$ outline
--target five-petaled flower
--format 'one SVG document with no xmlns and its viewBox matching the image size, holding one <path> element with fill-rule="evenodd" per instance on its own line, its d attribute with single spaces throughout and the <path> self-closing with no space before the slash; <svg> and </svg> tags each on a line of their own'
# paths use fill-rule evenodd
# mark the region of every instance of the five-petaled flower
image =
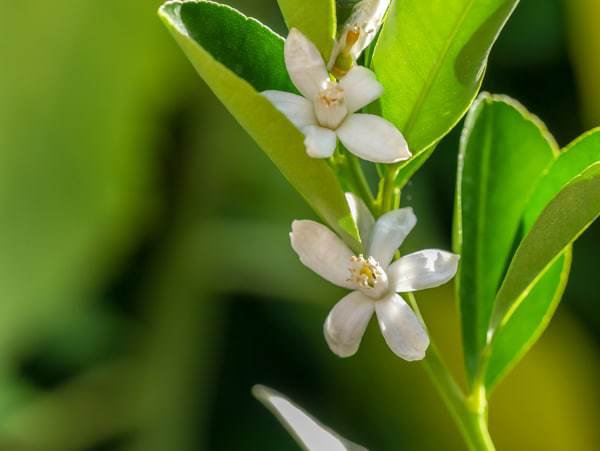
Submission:
<svg viewBox="0 0 600 451">
<path fill-rule="evenodd" d="M 356 353 L 371 316 L 375 312 L 386 343 L 397 356 L 410 361 L 423 359 L 429 343 L 428 335 L 421 321 L 398 293 L 415 291 L 439 286 L 450 280 L 456 274 L 459 256 L 445 251 L 430 249 L 409 254 L 392 263 L 394 254 L 416 223 L 416 218 L 411 208 L 403 208 L 388 212 L 375 221 L 363 201 L 349 193 L 347 199 L 363 240 L 365 255 L 355 255 L 337 235 L 321 224 L 307 220 L 294 220 L 290 234 L 292 246 L 303 264 L 330 282 L 353 291 L 338 302 L 329 313 L 324 325 L 325 338 L 331 350 L 340 357 L 349 357 Z"/>
<path fill-rule="evenodd" d="M 383 87 L 376 79 L 375 74 L 365 67 L 355 66 L 338 82 L 331 77 L 317 48 L 298 29 L 292 29 L 285 43 L 284 51 L 286 67 L 292 81 L 302 96 L 287 92 L 271 90 L 262 93 L 305 135 L 305 144 L 308 155 L 315 158 L 328 158 L 334 154 L 338 138 L 350 152 L 365 160 L 383 163 L 392 163 L 408 159 L 411 155 L 404 137 L 391 123 L 376 115 L 356 113 L 361 109 L 380 97 L 383 92 Z"/>
</svg>

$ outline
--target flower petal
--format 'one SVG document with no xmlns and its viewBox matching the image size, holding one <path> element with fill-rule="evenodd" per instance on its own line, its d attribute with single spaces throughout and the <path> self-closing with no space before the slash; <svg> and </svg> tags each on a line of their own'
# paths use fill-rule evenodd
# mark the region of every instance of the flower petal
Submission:
<svg viewBox="0 0 600 451">
<path fill-rule="evenodd" d="M 333 307 L 326 320 L 324 326 L 324 334 L 327 342 L 332 352 L 341 357 L 350 357 L 356 353 L 369 321 L 374 311 L 374 301 L 368 298 L 360 292 L 354 291 L 343 298 Z"/>
<path fill-rule="evenodd" d="M 393 163 L 410 158 L 411 154 L 404 138 L 400 132 L 389 122 L 378 116 L 367 114 L 355 114 L 349 116 L 341 125 L 337 130 L 339 138 L 348 150 L 359 157 L 368 161 L 384 163 Z"/>
<path fill-rule="evenodd" d="M 325 64 L 317 48 L 298 30 L 292 27 L 285 42 L 284 53 L 287 70 L 292 81 L 298 90 L 309 100 L 314 100 L 324 84 L 329 78 Z"/>
<path fill-rule="evenodd" d="M 301 96 L 286 92 L 273 90 L 269 90 L 262 93 L 265 97 L 299 129 L 311 125 L 316 125 L 316 119 L 314 113 L 313 103 Z"/>
<path fill-rule="evenodd" d="M 359 197 L 350 192 L 345 193 L 347 202 L 354 221 L 358 228 L 363 248 L 366 252 L 369 247 L 368 243 L 375 221 L 373 216 L 363 200 Z"/>
<path fill-rule="evenodd" d="M 375 224 L 370 240 L 370 245 L 368 254 L 374 258 L 386 270 L 392 259 L 394 254 L 416 224 L 417 220 L 412 208 L 408 207 L 391 211 L 380 217 Z"/>
<path fill-rule="evenodd" d="M 429 345 L 429 337 L 420 320 L 409 306 L 399 295 L 392 293 L 387 297 L 375 303 L 376 312 L 380 328 L 386 342 L 392 351 L 398 356 L 408 361 L 420 360 L 424 358 L 426 350 Z"/>
<path fill-rule="evenodd" d="M 340 238 L 325 226 L 316 222 L 308 220 L 297 220 L 292 223 L 292 231 L 290 235 L 292 247 L 299 257 L 303 264 L 328 281 L 336 285 L 350 289 L 355 289 L 354 284 L 348 280 L 350 263 L 353 253 Z"/>
<path fill-rule="evenodd" d="M 460 256 L 449 252 L 432 249 L 417 252 L 404 256 L 390 266 L 388 270 L 391 285 L 393 290 L 399 292 L 409 292 L 436 287 L 445 283 L 452 279 L 456 273 Z"/>
<path fill-rule="evenodd" d="M 304 143 L 308 155 L 313 158 L 327 158 L 332 156 L 335 150 L 337 142 L 337 138 L 335 132 L 315 125 L 311 125 L 301 129 L 305 135 Z"/>
<path fill-rule="evenodd" d="M 353 113 L 364 107 L 380 97 L 383 93 L 383 86 L 378 82 L 374 73 L 370 70 L 361 66 L 355 66 L 340 80 L 339 85 L 344 91 L 346 106 L 350 114 Z"/>
</svg>

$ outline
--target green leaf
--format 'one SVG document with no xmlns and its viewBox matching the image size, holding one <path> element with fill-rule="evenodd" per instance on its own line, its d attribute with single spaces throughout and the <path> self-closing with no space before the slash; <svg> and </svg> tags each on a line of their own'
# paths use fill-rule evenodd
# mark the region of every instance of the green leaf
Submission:
<svg viewBox="0 0 600 451">
<path fill-rule="evenodd" d="M 334 0 L 277 0 L 286 23 L 289 29 L 293 28 L 297 28 L 311 40 L 317 47 L 326 61 L 328 60 L 334 45 L 336 33 L 336 6 Z"/>
<path fill-rule="evenodd" d="M 550 201 L 568 182 L 591 165 L 600 161 L 600 127 L 586 133 L 577 139 L 563 150 L 560 155 L 549 169 L 537 188 L 529 204 L 524 216 L 525 230 L 529 230 L 537 219 L 540 213 Z"/>
<path fill-rule="evenodd" d="M 470 111 L 462 136 L 458 168 L 455 219 L 455 252 L 461 255 L 461 265 L 456 281 L 461 317 L 467 371 L 471 381 L 475 375 L 480 354 L 486 343 L 486 337 L 495 298 L 513 250 L 513 244 L 518 236 L 522 214 L 536 185 L 557 152 L 555 143 L 540 122 L 520 105 L 509 98 L 483 94 Z"/>
<path fill-rule="evenodd" d="M 277 418 L 293 437 L 301 448 L 307 451 L 368 451 L 363 447 L 355 444 L 341 437 L 333 431 L 321 424 L 288 399 L 274 390 L 264 386 L 257 385 L 252 388 L 253 395 L 267 407 Z"/>
<path fill-rule="evenodd" d="M 551 266 L 533 287 L 530 292 L 506 323 L 496 331 L 492 340 L 489 360 L 486 367 L 485 382 L 486 389 L 489 393 L 504 376 L 508 373 L 533 345 L 545 330 L 558 306 L 567 284 L 572 258 L 572 253 L 570 245 L 562 257 Z"/>
<path fill-rule="evenodd" d="M 548 266 L 552 264 L 557 258 L 600 214 L 600 161 L 589 167 L 565 186 L 544 209 L 530 231 L 517 249 L 496 299 L 490 330 L 493 331 L 506 322 L 516 310 L 533 285 Z"/>
<path fill-rule="evenodd" d="M 512 315 L 496 332 L 491 343 L 491 352 L 485 379 L 486 387 L 489 392 L 535 343 L 550 321 L 559 303 L 567 282 L 571 259 L 571 247 L 569 246 L 562 257 L 548 269 L 523 300 Z M 523 226 L 524 233 L 529 231 L 548 202 L 575 176 L 600 159 L 600 130 L 596 129 L 584 134 L 559 154 L 538 185 L 524 213 Z"/>
<path fill-rule="evenodd" d="M 471 104 L 481 84 L 490 50 L 498 35 L 517 4 L 519 0 L 401 0 L 393 3 L 375 49 L 372 65 L 386 91 L 381 100 L 383 115 L 399 128 L 405 136 L 412 151 L 416 155 L 436 142 L 456 124 Z"/>
<path fill-rule="evenodd" d="M 172 1 L 162 6 L 160 10 L 161 17 L 202 78 L 242 126 L 253 138 L 271 159 L 287 179 L 303 196 L 316 212 L 354 247 L 358 248 L 358 233 L 352 219 L 341 188 L 334 174 L 325 161 L 308 158 L 306 154 L 302 135 L 259 91 L 270 89 L 293 91 L 283 60 L 283 40 L 257 21 L 246 17 L 230 7 L 210 2 L 194 2 Z"/>
</svg>

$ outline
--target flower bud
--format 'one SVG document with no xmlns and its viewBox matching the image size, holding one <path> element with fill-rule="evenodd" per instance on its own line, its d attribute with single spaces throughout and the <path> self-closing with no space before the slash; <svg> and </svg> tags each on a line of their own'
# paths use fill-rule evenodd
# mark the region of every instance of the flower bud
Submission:
<svg viewBox="0 0 600 451">
<path fill-rule="evenodd" d="M 349 18 L 344 25 L 342 29 L 332 53 L 329 64 L 329 70 L 339 79 L 349 71 L 365 49 L 369 46 L 376 36 L 378 31 L 382 24 L 386 13 L 390 4 L 391 0 L 361 0 L 355 5 Z"/>
</svg>

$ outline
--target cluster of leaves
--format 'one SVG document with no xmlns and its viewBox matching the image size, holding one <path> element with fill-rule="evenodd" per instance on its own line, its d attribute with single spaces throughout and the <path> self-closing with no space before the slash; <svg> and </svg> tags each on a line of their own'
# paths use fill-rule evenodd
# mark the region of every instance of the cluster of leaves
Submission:
<svg viewBox="0 0 600 451">
<path fill-rule="evenodd" d="M 490 391 L 535 342 L 554 314 L 567 282 L 571 258 L 571 244 L 600 214 L 600 130 L 592 131 L 561 151 L 540 121 L 511 99 L 484 94 L 472 105 L 481 84 L 492 45 L 519 0 L 434 0 L 393 2 L 377 41 L 368 50 L 368 61 L 385 89 L 385 95 L 372 107 L 402 130 L 414 155 L 409 161 L 398 165 L 395 186 L 401 189 L 433 152 L 437 143 L 453 128 L 471 106 L 462 137 L 458 171 L 455 212 L 454 251 L 463 257 L 457 283 L 457 296 L 460 307 L 467 373 L 471 389 Z M 307 158 L 301 133 L 259 93 L 268 89 L 294 91 L 283 62 L 283 38 L 258 22 L 229 7 L 208 1 L 170 1 L 161 8 L 160 15 L 205 82 L 319 216 L 353 247 L 358 237 L 343 194 L 343 187 L 332 168 L 324 161 Z M 315 43 L 326 60 L 333 47 L 339 23 L 336 14 L 347 9 L 353 2 L 278 0 L 287 25 L 298 28 Z"/>
<path fill-rule="evenodd" d="M 454 248 L 462 257 L 457 283 L 457 293 L 460 305 L 467 372 L 471 385 L 482 384 L 490 391 L 538 338 L 554 314 L 566 285 L 571 261 L 571 244 L 597 217 L 600 211 L 600 130 L 592 130 L 561 151 L 541 122 L 512 99 L 484 94 L 473 106 L 466 121 L 461 143 L 456 194 Z"/>
</svg>

